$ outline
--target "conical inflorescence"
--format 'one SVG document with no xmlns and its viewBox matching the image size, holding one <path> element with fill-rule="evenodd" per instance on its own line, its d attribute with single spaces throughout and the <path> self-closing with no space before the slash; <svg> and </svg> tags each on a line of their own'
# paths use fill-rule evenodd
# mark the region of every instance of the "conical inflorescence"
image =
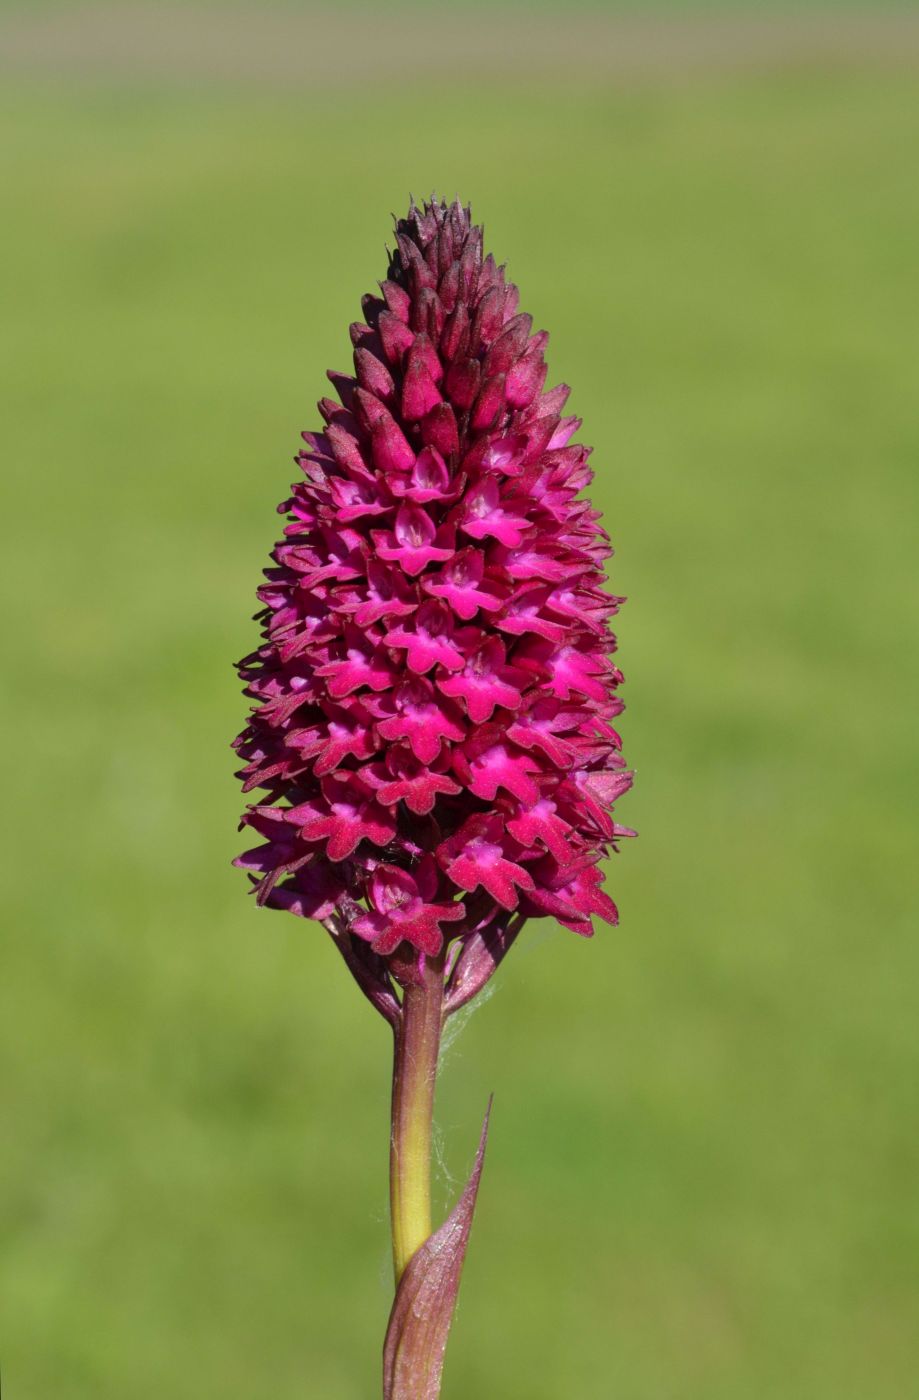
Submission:
<svg viewBox="0 0 919 1400">
<path fill-rule="evenodd" d="M 580 420 L 564 415 L 568 386 L 544 390 L 546 335 L 517 310 L 518 292 L 483 246 L 469 209 L 433 200 L 396 224 L 396 247 L 379 294 L 363 298 L 364 321 L 352 325 L 354 375 L 329 373 L 337 396 L 319 401 L 324 428 L 303 434 L 302 475 L 279 510 L 289 519 L 261 589 L 263 642 L 239 667 L 254 708 L 237 747 L 245 790 L 263 793 L 242 819 L 263 841 L 236 862 L 252 873 L 259 902 L 321 920 L 333 916 L 384 959 L 409 946 L 432 957 L 449 940 L 489 928 L 510 915 L 549 916 L 588 936 L 594 915 L 616 922 L 599 863 L 628 830 L 613 823 L 611 804 L 630 784 L 614 722 L 622 708 L 610 621 L 620 604 L 604 587 L 604 562 L 612 552 L 596 512 L 581 494 L 591 480 L 587 447 L 571 442 Z"/>
</svg>

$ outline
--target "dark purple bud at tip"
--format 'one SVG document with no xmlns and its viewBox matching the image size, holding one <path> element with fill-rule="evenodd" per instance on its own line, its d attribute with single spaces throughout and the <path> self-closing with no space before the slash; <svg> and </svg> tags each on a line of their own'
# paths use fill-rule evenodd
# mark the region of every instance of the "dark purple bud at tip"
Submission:
<svg viewBox="0 0 919 1400">
<path fill-rule="evenodd" d="M 372 436 L 372 448 L 375 465 L 383 472 L 398 471 L 407 471 L 414 465 L 415 455 L 403 433 L 394 421 L 387 415 L 374 424 Z"/>
<path fill-rule="evenodd" d="M 472 348 L 476 353 L 484 346 L 490 344 L 501 327 L 504 299 L 503 289 L 492 287 L 483 298 L 476 310 L 472 331 Z"/>
<path fill-rule="evenodd" d="M 391 366 L 399 363 L 403 355 L 413 343 L 414 335 L 409 326 L 388 310 L 380 313 L 378 329 L 385 356 Z"/>
<path fill-rule="evenodd" d="M 459 450 L 459 435 L 455 416 L 450 405 L 444 402 L 439 404 L 427 415 L 422 424 L 422 435 L 425 445 L 435 447 L 445 459 Z"/>
<path fill-rule="evenodd" d="M 423 364 L 419 360 L 411 358 L 403 381 L 402 398 L 402 413 L 407 422 L 413 422 L 421 419 L 442 401 L 436 385 Z"/>
<path fill-rule="evenodd" d="M 411 308 L 411 300 L 406 290 L 394 282 L 388 280 L 381 283 L 381 290 L 387 306 L 390 312 L 407 326 L 409 321 Z"/>
<path fill-rule="evenodd" d="M 358 348 L 354 354 L 355 368 L 359 384 L 370 393 L 383 400 L 389 400 L 393 394 L 395 386 L 391 375 L 383 363 L 368 350 Z"/>
<path fill-rule="evenodd" d="M 532 318 L 526 313 L 513 318 L 505 327 L 502 333 L 491 346 L 486 355 L 483 367 L 484 374 L 488 375 L 507 372 L 522 354 L 525 347 L 532 323 Z"/>
<path fill-rule="evenodd" d="M 469 336 L 469 315 L 465 303 L 460 303 L 447 319 L 440 343 L 440 348 L 446 360 L 453 360 L 468 346 Z"/>
<path fill-rule="evenodd" d="M 541 389 L 546 378 L 547 368 L 541 352 L 522 357 L 508 372 L 506 378 L 506 397 L 508 405 L 513 408 L 524 408 L 532 402 Z"/>
<path fill-rule="evenodd" d="M 447 373 L 446 388 L 451 400 L 462 410 L 468 410 L 474 402 L 480 386 L 481 376 L 480 364 L 477 360 L 465 359 L 454 362 Z"/>
<path fill-rule="evenodd" d="M 493 425 L 504 402 L 505 378 L 504 374 L 497 374 L 486 379 L 473 410 L 472 423 L 474 431 L 484 431 Z"/>
</svg>

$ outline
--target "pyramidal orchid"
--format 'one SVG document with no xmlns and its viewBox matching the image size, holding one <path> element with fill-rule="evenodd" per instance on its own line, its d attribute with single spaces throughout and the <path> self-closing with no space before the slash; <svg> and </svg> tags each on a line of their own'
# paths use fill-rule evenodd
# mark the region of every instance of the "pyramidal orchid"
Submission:
<svg viewBox="0 0 919 1400">
<path fill-rule="evenodd" d="M 354 374 L 329 373 L 336 394 L 318 402 L 323 427 L 303 433 L 299 478 L 279 510 L 288 520 L 259 593 L 263 641 L 238 667 L 254 708 L 236 744 L 245 791 L 260 794 L 241 822 L 259 842 L 236 861 L 251 875 L 257 902 L 324 924 L 362 991 L 394 1030 L 390 1169 L 393 1255 L 397 1290 L 384 1350 L 384 1395 L 391 1400 L 435 1400 L 482 1166 L 484 1134 L 470 1182 L 445 1225 L 432 1232 L 430 1190 L 432 1113 L 440 1037 L 445 1020 L 483 990 L 528 919 L 550 916 L 583 937 L 592 935 L 594 918 L 616 923 L 616 907 L 604 887 L 602 862 L 630 830 L 615 824 L 610 809 L 630 783 L 614 722 L 622 709 L 610 622 L 621 602 L 604 587 L 609 541 L 584 491 L 591 481 L 588 448 L 573 441 L 581 422 L 564 412 L 568 387 L 545 388 L 547 338 L 518 307 L 518 292 L 489 254 L 467 208 L 432 200 L 397 222 L 387 276 L 351 328 Z"/>
</svg>

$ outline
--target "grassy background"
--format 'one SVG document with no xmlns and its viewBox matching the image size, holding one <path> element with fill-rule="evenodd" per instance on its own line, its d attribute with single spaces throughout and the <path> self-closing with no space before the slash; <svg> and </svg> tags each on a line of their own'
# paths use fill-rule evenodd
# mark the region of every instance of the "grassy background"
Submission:
<svg viewBox="0 0 919 1400">
<path fill-rule="evenodd" d="M 487 1092 L 497 1092 L 491 1148 L 446 1379 L 447 1400 L 904 1400 L 919 1370 L 916 1085 L 916 727 L 916 293 L 915 71 L 817 65 L 705 82 L 543 87 L 463 81 L 301 96 L 9 82 L 0 101 L 0 177 L 5 196 L 0 393 L 6 437 L 2 492 L 8 834 L 0 1024 L 3 1082 L 0 1366 L 14 1400 L 366 1398 L 374 1391 L 389 1294 L 386 1213 L 388 1039 L 317 929 L 254 909 L 230 864 L 239 802 L 228 745 L 244 714 L 230 662 L 251 646 L 253 593 L 326 365 L 348 366 L 347 325 L 383 268 L 389 213 L 432 187 L 469 197 L 538 323 L 552 330 L 551 370 L 573 383 L 617 555 L 628 750 L 639 776 L 621 816 L 642 831 L 615 864 L 623 927 L 588 944 L 549 926 L 533 928 L 445 1059 L 440 1100 L 442 1205 L 468 1168 Z"/>
</svg>

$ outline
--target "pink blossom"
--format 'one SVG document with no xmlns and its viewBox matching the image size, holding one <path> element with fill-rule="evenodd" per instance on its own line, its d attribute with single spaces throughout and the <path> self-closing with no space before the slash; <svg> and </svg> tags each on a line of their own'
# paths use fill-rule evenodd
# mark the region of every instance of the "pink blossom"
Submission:
<svg viewBox="0 0 919 1400">
<path fill-rule="evenodd" d="M 362 975 L 408 948 L 434 957 L 448 938 L 494 952 L 511 909 L 526 917 L 551 916 L 586 936 L 595 916 L 615 923 L 616 909 L 603 887 L 603 861 L 629 831 L 613 821 L 610 809 L 630 783 L 614 722 L 622 708 L 611 623 L 622 601 L 606 589 L 609 540 L 583 491 L 590 485 L 589 449 L 573 441 L 581 420 L 565 413 L 568 387 L 545 388 L 547 335 L 534 328 L 465 208 L 434 201 L 399 221 L 387 276 L 351 328 L 353 374 L 329 373 L 335 396 L 320 400 L 321 427 L 304 433 L 297 461 L 301 473 L 282 509 L 288 519 L 260 591 L 263 641 L 239 668 L 254 708 L 236 744 L 245 791 L 263 790 L 242 821 L 263 843 L 239 858 L 262 902 L 310 918 L 329 919 L 360 941 Z"/>
<path fill-rule="evenodd" d="M 465 918 L 464 906 L 458 902 L 436 902 L 438 877 L 430 857 L 422 859 L 412 872 L 387 864 L 377 865 L 369 882 L 368 893 L 369 912 L 354 919 L 351 929 L 361 937 L 371 942 L 374 951 L 382 955 L 391 954 L 404 940 L 426 953 L 436 954 L 442 945 L 443 935 L 440 924 L 454 923 Z"/>
<path fill-rule="evenodd" d="M 452 532 L 445 527 L 438 531 L 430 516 L 423 506 L 413 503 L 399 506 L 392 530 L 372 530 L 372 538 L 379 557 L 399 564 L 406 575 L 417 576 L 430 564 L 450 559 L 454 552 Z"/>
<path fill-rule="evenodd" d="M 453 703 L 441 697 L 430 682 L 419 677 L 410 677 L 381 700 L 377 707 L 378 720 L 376 729 L 381 738 L 388 741 L 406 743 L 418 759 L 426 763 L 431 763 L 440 751 L 444 740 L 454 743 L 462 742 L 467 732 Z"/>
<path fill-rule="evenodd" d="M 360 842 L 365 839 L 380 847 L 386 845 L 395 834 L 396 826 L 393 813 L 373 800 L 367 780 L 355 772 L 331 774 L 321 779 L 319 795 L 309 800 L 298 804 L 286 812 L 286 819 L 307 843 L 327 839 L 326 856 L 333 861 L 341 861 L 354 852 Z"/>
<path fill-rule="evenodd" d="M 463 890 L 470 892 L 482 886 L 503 909 L 515 909 L 519 901 L 519 889 L 530 890 L 534 888 L 532 875 L 520 862 L 521 850 L 507 831 L 499 816 L 478 815 L 471 818 L 451 837 L 442 843 L 437 852 L 438 859 L 453 883 Z"/>
<path fill-rule="evenodd" d="M 420 761 L 410 749 L 395 745 L 389 750 L 383 763 L 372 765 L 362 770 L 364 776 L 374 789 L 377 801 L 388 808 L 403 800 L 410 811 L 422 816 L 430 813 L 439 795 L 457 795 L 462 787 L 440 767 L 433 767 Z"/>
<path fill-rule="evenodd" d="M 440 601 L 429 600 L 420 604 L 412 620 L 396 625 L 387 632 L 385 640 L 389 649 L 406 649 L 408 668 L 420 676 L 438 666 L 449 672 L 461 669 L 464 663 L 463 651 L 456 638 L 453 618 L 448 607 Z"/>
<path fill-rule="evenodd" d="M 506 646 L 498 637 L 488 637 L 468 656 L 462 670 L 441 680 L 440 691 L 449 697 L 462 699 L 470 720 L 477 725 L 490 720 L 497 707 L 515 711 L 522 702 L 522 693 L 529 680 L 527 672 L 506 663 Z"/>
<path fill-rule="evenodd" d="M 467 548 L 457 552 L 439 573 L 421 581 L 424 590 L 436 598 L 444 599 L 456 616 L 466 621 L 472 620 L 480 609 L 486 612 L 497 612 L 502 608 L 504 600 L 497 590 L 498 580 L 488 580 L 493 587 L 483 587 L 485 571 L 485 557 L 479 549 Z"/>
</svg>

